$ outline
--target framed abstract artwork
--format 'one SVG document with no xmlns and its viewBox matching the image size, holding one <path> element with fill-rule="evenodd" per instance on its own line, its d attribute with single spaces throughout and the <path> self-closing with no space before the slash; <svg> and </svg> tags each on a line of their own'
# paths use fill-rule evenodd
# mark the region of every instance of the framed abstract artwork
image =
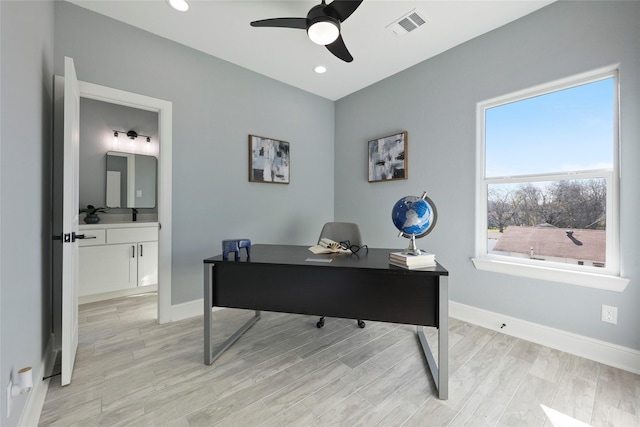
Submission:
<svg viewBox="0 0 640 427">
<path fill-rule="evenodd" d="M 288 142 L 253 135 L 249 135 L 248 141 L 249 143 L 249 182 L 285 184 L 289 184 L 290 180 L 290 146 Z"/>
<path fill-rule="evenodd" d="M 402 132 L 368 141 L 368 182 L 378 182 L 407 179 L 408 177 L 408 159 L 407 154 L 408 132 Z"/>
</svg>

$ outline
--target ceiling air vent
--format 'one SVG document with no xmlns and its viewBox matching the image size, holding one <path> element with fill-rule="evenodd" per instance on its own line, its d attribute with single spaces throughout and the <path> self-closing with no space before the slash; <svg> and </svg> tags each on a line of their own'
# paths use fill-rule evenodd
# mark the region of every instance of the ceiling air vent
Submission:
<svg viewBox="0 0 640 427">
<path fill-rule="evenodd" d="M 416 9 L 413 9 L 408 13 L 404 15 L 387 26 L 386 28 L 393 32 L 396 35 L 400 36 L 411 32 L 426 23 L 428 19 L 426 15 Z"/>
</svg>

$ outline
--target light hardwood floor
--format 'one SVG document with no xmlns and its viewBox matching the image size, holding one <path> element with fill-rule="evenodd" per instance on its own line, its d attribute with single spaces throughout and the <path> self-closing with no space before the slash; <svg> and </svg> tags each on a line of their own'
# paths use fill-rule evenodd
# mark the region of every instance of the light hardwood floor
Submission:
<svg viewBox="0 0 640 427">
<path fill-rule="evenodd" d="M 445 401 L 438 400 L 415 334 L 415 327 L 374 322 L 361 329 L 351 320 L 328 318 L 324 329 L 315 328 L 316 317 L 263 312 L 263 318 L 211 366 L 203 365 L 203 316 L 165 325 L 155 324 L 156 294 L 148 294 L 80 306 L 80 341 L 71 385 L 60 387 L 60 377 L 52 377 L 39 425 L 86 426 L 278 426 L 551 426 L 540 405 L 545 405 L 592 426 L 640 426 L 640 376 L 456 320 L 450 321 L 450 399 Z M 253 314 L 247 311 L 223 310 L 213 313 L 218 341 L 231 334 Z M 437 347 L 436 330 L 424 328 L 433 349 Z"/>
</svg>

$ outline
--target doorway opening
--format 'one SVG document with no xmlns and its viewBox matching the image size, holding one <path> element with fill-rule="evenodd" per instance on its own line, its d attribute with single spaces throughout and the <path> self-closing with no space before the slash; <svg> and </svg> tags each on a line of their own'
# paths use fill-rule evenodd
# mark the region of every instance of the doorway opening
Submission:
<svg viewBox="0 0 640 427">
<path fill-rule="evenodd" d="M 171 321 L 171 176 L 172 130 L 172 102 L 85 82 L 79 80 L 80 97 L 92 100 L 133 108 L 140 110 L 157 113 L 158 133 L 157 196 L 158 246 L 158 302 L 157 321 L 162 324 Z"/>
<path fill-rule="evenodd" d="M 79 280 L 78 299 L 79 305 L 116 298 L 157 291 L 158 277 L 158 179 L 157 168 L 160 146 L 158 135 L 158 113 L 81 97 L 80 102 L 79 128 L 78 193 L 81 210 L 98 209 L 99 213 L 92 215 L 80 214 L 79 231 L 86 237 L 79 241 Z"/>
</svg>

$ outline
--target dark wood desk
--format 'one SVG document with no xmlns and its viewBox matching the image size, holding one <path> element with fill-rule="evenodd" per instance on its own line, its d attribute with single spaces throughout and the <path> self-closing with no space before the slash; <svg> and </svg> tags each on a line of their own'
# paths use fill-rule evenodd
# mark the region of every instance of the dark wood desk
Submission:
<svg viewBox="0 0 640 427">
<path fill-rule="evenodd" d="M 304 246 L 255 244 L 251 248 L 251 256 L 248 260 L 244 255 L 238 260 L 223 261 L 221 255 L 204 260 L 204 362 L 209 365 L 227 349 L 260 318 L 260 311 L 269 311 L 368 320 L 416 325 L 420 342 L 437 387 L 440 400 L 448 398 L 448 271 L 439 265 L 427 270 L 408 270 L 388 264 L 389 253 L 398 249 L 371 249 L 353 254 L 314 255 Z M 255 316 L 216 350 L 212 350 L 212 310 L 214 306 L 255 310 Z M 434 359 L 421 326 L 432 326 L 438 328 L 438 364 Z"/>
</svg>

